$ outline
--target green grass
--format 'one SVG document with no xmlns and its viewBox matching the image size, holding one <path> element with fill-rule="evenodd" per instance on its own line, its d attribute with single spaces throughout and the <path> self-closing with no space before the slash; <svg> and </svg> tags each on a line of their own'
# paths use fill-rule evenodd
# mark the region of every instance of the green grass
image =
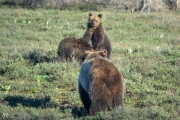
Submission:
<svg viewBox="0 0 180 120">
<path fill-rule="evenodd" d="M 120 11 L 116 10 L 106 11 L 81 11 L 50 9 L 28 9 L 16 7 L 1 6 L 0 9 L 0 93 L 0 119 L 60 119 L 74 119 L 75 116 L 79 119 L 123 119 L 134 120 L 156 119 L 174 120 L 180 118 L 180 51 L 180 28 L 179 19 L 180 21 L 179 11 L 165 11 L 150 13 L 131 13 L 128 11 Z M 112 46 L 113 50 L 111 59 L 114 63 L 121 71 L 124 77 L 125 91 L 124 95 L 125 105 L 125 109 L 122 114 L 119 110 L 114 110 L 104 113 L 100 113 L 96 116 L 80 117 L 84 112 L 81 102 L 78 95 L 77 85 L 77 81 L 80 68 L 76 62 L 68 63 L 58 62 L 57 49 L 60 42 L 64 37 L 73 36 L 79 38 L 83 35 L 86 29 L 86 24 L 89 12 L 97 14 L 102 12 L 103 18 L 103 25 L 112 42 Z"/>
</svg>

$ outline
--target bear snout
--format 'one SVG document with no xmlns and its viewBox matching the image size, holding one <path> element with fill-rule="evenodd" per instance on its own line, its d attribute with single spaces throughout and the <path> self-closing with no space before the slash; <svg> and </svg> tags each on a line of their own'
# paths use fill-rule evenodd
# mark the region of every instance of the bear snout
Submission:
<svg viewBox="0 0 180 120">
<path fill-rule="evenodd" d="M 95 26 L 95 23 L 93 22 L 89 22 L 89 23 L 88 27 L 91 28 Z"/>
</svg>

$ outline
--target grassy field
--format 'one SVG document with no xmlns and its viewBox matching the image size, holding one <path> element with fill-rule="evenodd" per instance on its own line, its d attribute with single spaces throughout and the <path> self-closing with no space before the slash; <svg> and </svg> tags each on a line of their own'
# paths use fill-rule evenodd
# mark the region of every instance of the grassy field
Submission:
<svg viewBox="0 0 180 120">
<path fill-rule="evenodd" d="M 70 120 L 75 118 L 93 120 L 102 119 L 106 120 L 110 119 L 117 120 L 121 119 L 128 120 L 180 120 L 180 21 L 180 11 L 164 11 L 149 13 L 131 13 L 128 11 L 121 11 L 112 9 L 108 10 L 96 11 L 63 10 L 53 9 L 28 9 L 17 7 L 1 6 L 0 9 L 0 93 L 0 119 L 5 120 L 11 119 L 16 120 L 60 120 L 58 119 Z M 74 36 L 78 38 L 82 37 L 86 29 L 86 24 L 89 12 L 96 14 L 102 13 L 103 25 L 112 42 L 112 46 L 113 50 L 111 59 L 123 74 L 125 87 L 124 97 L 125 107 L 123 113 L 117 109 L 104 113 L 100 113 L 95 116 L 83 117 L 83 108 L 78 94 L 77 85 L 77 81 L 80 67 L 76 62 L 70 63 L 58 62 L 57 50 L 59 42 L 64 38 L 70 36 Z"/>
</svg>

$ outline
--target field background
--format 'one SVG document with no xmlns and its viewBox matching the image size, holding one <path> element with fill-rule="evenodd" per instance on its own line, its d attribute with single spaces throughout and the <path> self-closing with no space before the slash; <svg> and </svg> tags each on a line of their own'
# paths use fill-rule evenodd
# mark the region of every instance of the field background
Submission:
<svg viewBox="0 0 180 120">
<path fill-rule="evenodd" d="M 0 8 L 0 119 L 9 120 L 7 119 L 20 120 L 56 120 L 63 119 L 70 120 L 75 118 L 93 120 L 101 119 L 108 120 L 108 119 L 143 120 L 153 119 L 160 120 L 176 120 L 180 119 L 180 21 L 180 11 L 176 11 L 164 10 L 156 12 L 140 12 L 130 13 L 130 11 L 119 10 L 111 8 L 107 9 L 99 9 L 98 11 L 90 10 L 88 6 L 84 6 L 81 10 L 77 6 L 68 8 L 63 10 L 39 8 L 37 9 L 28 9 L 12 5 L 1 5 Z M 58 45 L 63 38 L 70 36 L 74 36 L 78 38 L 82 37 L 86 29 L 86 24 L 89 12 L 96 14 L 102 13 L 103 25 L 112 42 L 112 46 L 113 50 L 111 59 L 123 74 L 125 87 L 124 93 L 125 109 L 123 113 L 117 109 L 104 113 L 100 113 L 95 116 L 87 117 L 81 117 L 84 112 L 78 93 L 77 86 L 78 75 L 80 67 L 76 62 L 70 63 L 58 62 L 57 49 Z"/>
</svg>

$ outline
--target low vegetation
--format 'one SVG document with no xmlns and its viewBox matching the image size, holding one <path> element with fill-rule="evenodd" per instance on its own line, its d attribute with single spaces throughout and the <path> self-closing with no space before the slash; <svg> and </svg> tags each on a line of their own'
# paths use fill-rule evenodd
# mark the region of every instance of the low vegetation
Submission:
<svg viewBox="0 0 180 120">
<path fill-rule="evenodd" d="M 109 10 L 105 9 L 100 11 L 82 11 L 78 10 L 39 9 L 30 9 L 1 5 L 0 8 L 0 92 L 0 119 L 10 119 L 17 120 L 21 119 L 30 120 L 38 119 L 55 120 L 63 119 L 70 120 L 75 118 L 92 120 L 103 119 L 105 120 L 110 119 L 146 120 L 151 119 L 162 120 L 174 120 L 180 118 L 180 51 L 180 26 L 179 22 L 180 18 L 180 11 L 166 11 L 142 13 L 143 12 L 131 13 L 128 11 L 121 11 L 113 9 Z M 117 109 L 104 113 L 100 113 L 95 116 L 83 117 L 84 110 L 77 91 L 77 81 L 80 67 L 77 62 L 70 63 L 58 62 L 57 50 L 59 42 L 65 37 L 72 36 L 79 38 L 83 35 L 86 29 L 86 23 L 89 12 L 97 14 L 102 13 L 103 25 L 112 42 L 113 49 L 111 58 L 114 63 L 121 71 L 123 75 L 125 87 L 124 100 L 125 108 L 123 112 Z"/>
</svg>

